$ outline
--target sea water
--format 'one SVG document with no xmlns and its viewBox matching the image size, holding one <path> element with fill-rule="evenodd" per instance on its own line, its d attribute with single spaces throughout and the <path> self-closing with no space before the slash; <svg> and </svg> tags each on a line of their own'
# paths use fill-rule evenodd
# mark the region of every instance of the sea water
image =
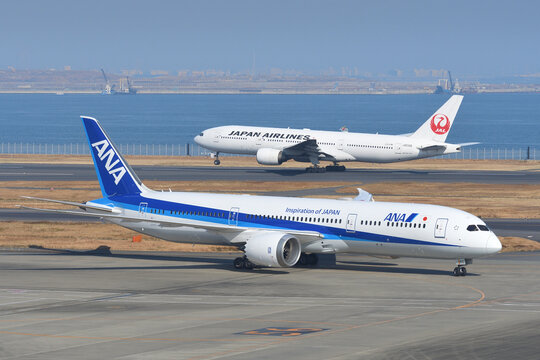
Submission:
<svg viewBox="0 0 540 360">
<path fill-rule="evenodd" d="M 79 115 L 96 117 L 117 144 L 180 144 L 193 143 L 193 137 L 206 128 L 230 124 L 277 127 L 308 128 L 320 130 L 338 130 L 345 125 L 351 132 L 359 132 L 389 134 L 404 134 L 413 132 L 448 99 L 449 95 L 275 95 L 249 94 L 227 95 L 148 95 L 140 94 L 131 96 L 28 94 L 0 94 L 0 143 L 16 143 L 57 144 L 86 143 Z M 465 96 L 447 141 L 454 143 L 480 142 L 484 145 L 535 146 L 540 145 L 540 94 L 473 94 Z"/>
</svg>

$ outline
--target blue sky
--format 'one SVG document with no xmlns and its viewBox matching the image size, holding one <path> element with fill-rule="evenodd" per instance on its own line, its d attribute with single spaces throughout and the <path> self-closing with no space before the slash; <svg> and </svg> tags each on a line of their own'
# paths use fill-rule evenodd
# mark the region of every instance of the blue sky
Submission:
<svg viewBox="0 0 540 360">
<path fill-rule="evenodd" d="M 247 0 L 151 1 L 118 1 L 6 0 L 1 3 L 0 20 L 0 69 L 10 66 L 21 69 L 58 68 L 69 65 L 74 69 L 97 69 L 104 67 L 109 72 L 118 72 L 123 69 L 137 69 L 145 71 L 160 69 L 174 72 L 181 69 L 221 69 L 235 72 L 251 69 L 254 57 L 256 71 L 267 71 L 271 68 L 294 69 L 315 74 L 331 67 L 339 71 L 342 67 L 357 68 L 360 73 L 384 73 L 394 69 L 449 69 L 460 75 L 497 76 L 540 73 L 540 2 L 519 0 L 509 1 L 417 1 L 319 1 L 278 0 L 266 1 Z"/>
</svg>

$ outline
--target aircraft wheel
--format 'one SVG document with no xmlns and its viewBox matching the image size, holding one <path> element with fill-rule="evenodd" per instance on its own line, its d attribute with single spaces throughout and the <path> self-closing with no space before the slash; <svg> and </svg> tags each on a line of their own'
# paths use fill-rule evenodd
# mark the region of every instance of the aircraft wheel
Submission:
<svg viewBox="0 0 540 360">
<path fill-rule="evenodd" d="M 307 264 L 311 266 L 313 266 L 317 265 L 318 261 L 318 256 L 315 254 L 308 254 L 307 257 Z"/>
<path fill-rule="evenodd" d="M 235 269 L 243 269 L 244 267 L 244 259 L 241 257 L 237 257 L 236 259 L 235 257 L 233 264 Z"/>
<path fill-rule="evenodd" d="M 220 165 L 220 161 L 221 160 L 218 159 L 214 160 L 214 165 Z"/>
<path fill-rule="evenodd" d="M 308 265 L 308 259 L 307 254 L 303 253 L 301 253 L 300 257 L 297 264 L 300 266 L 304 266 Z"/>
<path fill-rule="evenodd" d="M 466 276 L 467 272 L 466 268 L 464 267 L 460 267 L 459 270 L 459 275 L 462 276 Z"/>
<path fill-rule="evenodd" d="M 254 264 L 252 263 L 247 259 L 245 259 L 244 262 L 244 268 L 248 270 L 252 270 L 254 268 Z"/>
<path fill-rule="evenodd" d="M 460 272 L 459 267 L 455 267 L 453 271 L 453 276 L 460 276 Z"/>
</svg>

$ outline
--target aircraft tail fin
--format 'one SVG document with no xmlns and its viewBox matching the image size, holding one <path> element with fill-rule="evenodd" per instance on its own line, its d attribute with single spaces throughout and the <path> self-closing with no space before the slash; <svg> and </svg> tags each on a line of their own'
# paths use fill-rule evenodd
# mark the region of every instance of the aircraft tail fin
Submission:
<svg viewBox="0 0 540 360">
<path fill-rule="evenodd" d="M 445 142 L 460 106 L 463 99 L 463 95 L 454 95 L 443 105 L 419 128 L 410 137 L 427 139 L 439 142 Z"/>
<path fill-rule="evenodd" d="M 147 189 L 125 160 L 97 120 L 91 117 L 81 116 L 82 120 L 87 136 L 101 190 L 104 197 L 108 197 L 120 195 L 138 194 Z"/>
</svg>

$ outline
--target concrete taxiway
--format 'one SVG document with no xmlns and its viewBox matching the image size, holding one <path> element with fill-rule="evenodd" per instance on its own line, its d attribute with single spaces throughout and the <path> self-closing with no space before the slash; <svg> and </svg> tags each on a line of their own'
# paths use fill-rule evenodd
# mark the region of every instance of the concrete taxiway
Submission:
<svg viewBox="0 0 540 360">
<path fill-rule="evenodd" d="M 57 251 L 0 251 L 0 359 L 252 359 L 256 358 L 277 359 L 452 359 L 467 358 L 482 359 L 537 358 L 540 348 L 540 292 L 538 288 L 540 273 L 540 253 L 499 255 L 474 261 L 467 277 L 451 277 L 450 272 L 454 265 L 451 261 L 402 259 L 386 260 L 360 256 L 338 255 L 338 264 L 331 268 L 262 269 L 251 271 L 234 271 L 231 264 L 233 254 L 145 253 L 120 253 L 104 256 Z"/>
<path fill-rule="evenodd" d="M 176 167 L 154 166 L 133 166 L 134 170 L 142 180 L 181 181 L 220 180 L 275 181 L 359 181 L 366 183 L 395 181 L 404 182 L 410 181 L 423 182 L 465 182 L 495 184 L 540 184 L 540 171 L 493 171 L 457 170 L 453 171 L 443 170 L 401 170 L 361 169 L 349 169 L 344 172 L 306 173 L 303 168 L 257 167 L 253 168 L 229 167 Z M 0 164 L 0 181 L 12 181 L 16 180 L 27 181 L 97 181 L 93 165 L 35 164 Z"/>
</svg>

